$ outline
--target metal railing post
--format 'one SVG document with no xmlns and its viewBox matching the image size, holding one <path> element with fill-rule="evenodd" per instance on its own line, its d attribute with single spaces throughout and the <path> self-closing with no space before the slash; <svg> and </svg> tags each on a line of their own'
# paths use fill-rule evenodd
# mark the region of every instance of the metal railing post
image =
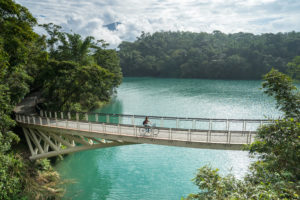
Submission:
<svg viewBox="0 0 300 200">
<path fill-rule="evenodd" d="M 106 114 L 106 123 L 109 123 L 109 116 L 110 115 Z"/>
<path fill-rule="evenodd" d="M 103 125 L 103 132 L 106 133 L 106 126 L 104 122 Z"/>
<path fill-rule="evenodd" d="M 64 119 L 64 115 L 62 111 L 61 114 L 61 119 Z"/>
<path fill-rule="evenodd" d="M 131 121 L 132 125 L 135 125 L 135 121 L 134 114 L 131 118 Z"/>
<path fill-rule="evenodd" d="M 85 113 L 85 120 L 88 121 L 88 115 L 89 114 Z"/>
<path fill-rule="evenodd" d="M 118 125 L 118 134 L 121 135 L 121 128 L 119 124 Z"/>
<path fill-rule="evenodd" d="M 161 125 L 159 126 L 164 127 L 164 120 L 165 119 L 161 118 Z"/>
<path fill-rule="evenodd" d="M 134 134 L 137 138 L 138 134 L 137 131 L 137 127 L 135 125 L 134 128 Z"/>
<path fill-rule="evenodd" d="M 211 131 L 207 131 L 207 137 L 206 141 L 208 144 L 209 140 L 209 132 Z"/>
<path fill-rule="evenodd" d="M 243 131 L 242 129 L 242 135 L 245 135 L 246 127 L 246 122 L 247 121 L 243 120 L 243 129 L 242 127 Z"/>
<path fill-rule="evenodd" d="M 95 121 L 98 122 L 99 118 L 98 113 L 96 113 L 95 116 Z"/>
<path fill-rule="evenodd" d="M 229 143 L 229 131 L 227 131 L 226 143 Z"/>
<path fill-rule="evenodd" d="M 176 119 L 176 128 L 179 128 L 179 119 Z"/>
<path fill-rule="evenodd" d="M 249 144 L 251 144 L 251 140 L 252 132 L 250 130 L 249 135 Z"/>
<path fill-rule="evenodd" d="M 71 120 L 71 115 L 69 111 L 67 114 L 68 115 L 68 119 Z"/>
<path fill-rule="evenodd" d="M 247 135 L 247 138 L 246 143 L 249 144 L 250 144 L 249 140 L 250 130 Z"/>
<path fill-rule="evenodd" d="M 229 121 L 230 120 L 226 119 L 226 130 L 229 131 Z"/>
<path fill-rule="evenodd" d="M 43 118 L 39 117 L 40 125 L 42 125 L 42 119 Z"/>
<path fill-rule="evenodd" d="M 79 121 L 79 113 L 76 112 L 76 121 Z"/>
<path fill-rule="evenodd" d="M 118 123 L 121 124 L 122 124 L 122 117 L 123 116 L 119 115 Z"/>
<path fill-rule="evenodd" d="M 187 141 L 191 141 L 191 131 L 192 130 L 188 129 L 187 136 Z"/>
<path fill-rule="evenodd" d="M 212 120 L 209 120 L 209 131 L 213 130 L 212 129 Z"/>
</svg>

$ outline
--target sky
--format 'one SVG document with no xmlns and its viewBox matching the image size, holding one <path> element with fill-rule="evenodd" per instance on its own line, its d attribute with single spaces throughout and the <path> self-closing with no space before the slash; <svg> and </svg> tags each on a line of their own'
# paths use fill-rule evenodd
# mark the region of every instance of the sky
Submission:
<svg viewBox="0 0 300 200">
<path fill-rule="evenodd" d="M 134 41 L 136 37 L 140 36 L 142 31 L 153 33 L 157 31 L 181 31 L 204 32 L 210 32 L 217 30 L 227 33 L 248 32 L 255 34 L 300 31 L 300 0 L 14 0 L 23 6 L 27 7 L 40 24 L 49 23 L 53 23 L 62 26 L 64 31 L 78 33 L 84 37 L 89 36 L 93 36 L 97 39 L 103 39 L 110 44 L 110 48 L 116 48 L 123 41 Z M 114 32 L 109 30 L 102 25 L 110 24 L 114 22 L 122 22 Z"/>
</svg>

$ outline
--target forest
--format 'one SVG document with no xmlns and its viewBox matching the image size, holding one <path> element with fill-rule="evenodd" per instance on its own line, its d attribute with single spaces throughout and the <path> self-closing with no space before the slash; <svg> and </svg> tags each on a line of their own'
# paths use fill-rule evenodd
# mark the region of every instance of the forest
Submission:
<svg viewBox="0 0 300 200">
<path fill-rule="evenodd" d="M 285 73 L 289 73 L 289 68 L 287 64 L 297 56 L 300 55 L 300 32 L 276 33 L 278 34 L 268 33 L 257 35 L 250 33 L 241 33 L 226 34 L 219 31 L 215 31 L 211 33 L 178 32 L 169 32 L 142 33 L 135 42 L 129 42 L 123 41 L 119 46 L 119 53 L 123 75 L 128 76 L 172 77 L 173 78 L 199 78 L 222 79 L 259 79 L 273 68 Z"/>
</svg>

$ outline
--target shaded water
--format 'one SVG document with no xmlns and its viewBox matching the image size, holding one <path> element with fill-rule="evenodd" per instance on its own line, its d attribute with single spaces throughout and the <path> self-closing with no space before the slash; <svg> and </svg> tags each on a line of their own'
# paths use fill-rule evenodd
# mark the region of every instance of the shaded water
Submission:
<svg viewBox="0 0 300 200">
<path fill-rule="evenodd" d="M 191 181 L 195 175 L 197 169 L 206 164 L 219 169 L 222 174 L 226 174 L 231 171 L 236 177 L 240 178 L 244 176 L 250 163 L 247 152 L 235 151 L 208 150 L 140 144 L 80 152 L 70 155 L 57 165 L 58 170 L 64 178 L 77 180 L 76 184 L 67 185 L 68 192 L 65 196 L 66 199 L 128 199 L 132 200 L 145 199 L 176 199 L 198 191 Z M 204 80 L 194 79 L 167 79 L 145 78 L 125 78 L 118 90 L 118 94 L 109 105 L 97 111 L 107 113 L 145 115 L 183 117 L 216 118 L 235 118 L 260 119 L 277 117 L 281 114 L 275 109 L 274 100 L 264 95 L 260 89 L 261 81 Z"/>
</svg>

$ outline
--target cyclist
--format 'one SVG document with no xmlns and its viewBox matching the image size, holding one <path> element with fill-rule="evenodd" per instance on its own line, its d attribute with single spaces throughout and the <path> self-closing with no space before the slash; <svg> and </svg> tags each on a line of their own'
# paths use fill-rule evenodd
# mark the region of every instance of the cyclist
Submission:
<svg viewBox="0 0 300 200">
<path fill-rule="evenodd" d="M 144 127 L 145 125 L 146 132 L 148 132 L 149 134 L 150 126 L 151 122 L 149 121 L 147 115 L 144 121 L 143 122 Z"/>
</svg>

